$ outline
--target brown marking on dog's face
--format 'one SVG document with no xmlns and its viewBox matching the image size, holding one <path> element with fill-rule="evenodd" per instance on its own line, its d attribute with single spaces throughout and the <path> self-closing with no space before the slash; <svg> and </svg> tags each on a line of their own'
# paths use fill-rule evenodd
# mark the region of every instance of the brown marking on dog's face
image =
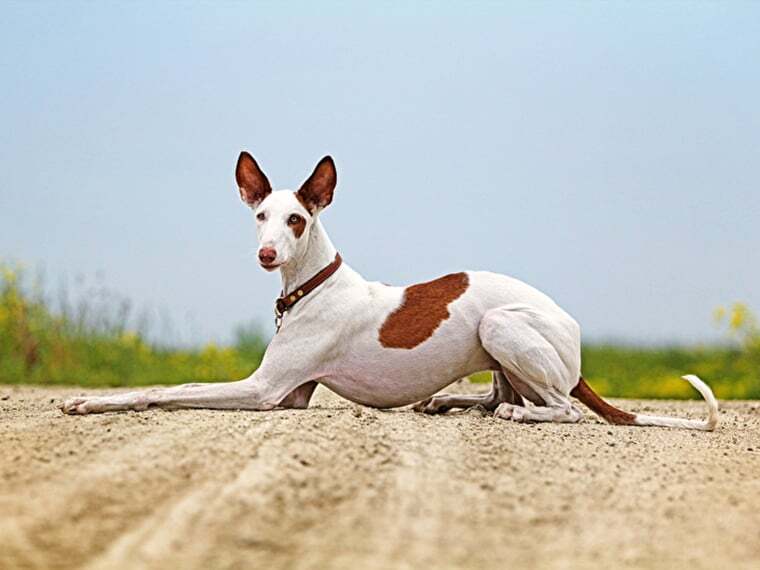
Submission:
<svg viewBox="0 0 760 570">
<path fill-rule="evenodd" d="M 252 156 L 247 151 L 241 151 L 236 167 L 236 179 L 239 189 L 241 199 L 252 208 L 256 208 L 272 191 L 270 183 Z"/>
<path fill-rule="evenodd" d="M 335 187 L 337 183 L 337 175 L 335 165 L 331 156 L 325 156 L 320 161 L 311 175 L 303 184 L 301 188 L 296 192 L 296 197 L 312 216 L 316 210 L 324 208 L 330 204 L 332 200 Z"/>
<path fill-rule="evenodd" d="M 468 288 L 469 280 L 466 273 L 456 273 L 447 275 L 432 281 L 411 286 L 405 289 L 402 304 L 386 318 L 379 331 L 379 341 L 383 347 L 392 348 L 412 349 L 431 337 L 440 324 L 450 317 L 448 305 L 462 295 Z"/>
<path fill-rule="evenodd" d="M 287 224 L 292 230 L 296 238 L 300 238 L 303 234 L 305 230 L 306 226 L 306 219 L 302 216 L 298 214 L 291 214 L 287 220 Z"/>
</svg>

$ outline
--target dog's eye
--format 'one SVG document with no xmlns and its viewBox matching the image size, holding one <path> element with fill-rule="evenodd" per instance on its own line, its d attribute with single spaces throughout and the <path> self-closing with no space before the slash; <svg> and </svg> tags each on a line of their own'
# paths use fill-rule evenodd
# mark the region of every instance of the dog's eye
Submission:
<svg viewBox="0 0 760 570">
<path fill-rule="evenodd" d="M 302 217 L 296 214 L 292 214 L 288 219 L 288 225 L 296 225 L 300 223 L 302 219 Z"/>
<path fill-rule="evenodd" d="M 261 212 L 256 215 L 256 219 L 259 221 L 264 221 L 266 217 L 265 213 Z"/>
</svg>

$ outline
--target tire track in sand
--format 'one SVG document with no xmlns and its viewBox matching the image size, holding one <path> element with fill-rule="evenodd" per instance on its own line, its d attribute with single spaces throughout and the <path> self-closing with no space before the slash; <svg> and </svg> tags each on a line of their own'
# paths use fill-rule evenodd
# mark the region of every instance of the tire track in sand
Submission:
<svg viewBox="0 0 760 570">
<path fill-rule="evenodd" d="M 263 416 L 242 419 L 237 430 L 228 427 L 223 434 L 207 430 L 219 418 L 204 412 L 199 414 L 148 412 L 137 419 L 135 414 L 109 415 L 64 419 L 59 431 L 80 446 L 73 460 L 61 461 L 61 468 L 50 470 L 48 466 L 57 464 L 56 438 L 39 452 L 49 472 L 30 486 L 25 471 L 10 476 L 0 495 L 0 508 L 5 515 L 0 521 L 0 568 L 76 568 L 162 505 L 182 496 L 185 490 L 212 478 L 224 479 L 226 473 L 217 469 L 219 462 L 224 463 L 227 472 L 233 473 L 248 452 L 243 448 L 214 445 L 224 437 L 232 439 L 246 436 L 252 450 L 269 427 Z M 111 418 L 124 423 L 113 438 L 101 438 L 102 426 Z"/>
<path fill-rule="evenodd" d="M 350 414 L 344 405 L 343 409 L 314 408 L 306 412 L 283 412 L 291 415 L 269 431 L 256 453 L 232 479 L 224 484 L 213 482 L 192 489 L 179 500 L 173 501 L 114 542 L 86 567 L 91 570 L 113 568 L 128 557 L 138 568 L 192 567 L 235 568 L 243 564 L 249 567 L 289 567 L 312 554 L 305 548 L 304 536 L 322 532 L 325 522 L 333 519 L 344 503 L 352 508 L 367 482 L 367 473 L 373 473 L 381 479 L 390 462 L 390 448 L 382 441 L 383 433 L 372 435 L 366 428 L 374 421 L 356 406 Z M 345 478 L 346 470 L 355 470 L 356 477 Z M 346 446 L 346 438 L 361 442 L 357 445 Z"/>
<path fill-rule="evenodd" d="M 707 568 L 729 564 L 735 568 L 753 568 L 760 555 L 760 501 L 760 404 L 752 402 L 723 403 L 719 430 L 712 433 L 607 426 L 590 417 L 578 425 L 520 425 L 480 416 L 477 412 L 429 417 L 405 411 L 385 412 L 353 406 L 320 389 L 310 410 L 260 413 L 199 411 L 130 413 L 72 418 L 60 416 L 48 400 L 71 391 L 42 388 L 0 389 L 12 397 L 0 403 L 0 568 L 176 568 L 295 568 L 489 568 L 511 566 L 526 568 Z M 620 402 L 628 410 L 697 417 L 704 411 L 701 402 L 627 402 Z"/>
</svg>

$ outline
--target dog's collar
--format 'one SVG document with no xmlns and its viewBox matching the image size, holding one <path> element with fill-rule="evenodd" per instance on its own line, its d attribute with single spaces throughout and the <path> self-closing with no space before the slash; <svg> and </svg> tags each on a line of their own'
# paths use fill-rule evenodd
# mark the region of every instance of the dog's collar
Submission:
<svg viewBox="0 0 760 570">
<path fill-rule="evenodd" d="M 281 293 L 280 297 L 276 299 L 274 312 L 275 314 L 275 323 L 277 332 L 280 329 L 283 315 L 307 295 L 322 284 L 338 270 L 342 263 L 342 259 L 339 253 L 336 253 L 335 260 L 322 269 L 307 281 L 288 294 Z"/>
</svg>

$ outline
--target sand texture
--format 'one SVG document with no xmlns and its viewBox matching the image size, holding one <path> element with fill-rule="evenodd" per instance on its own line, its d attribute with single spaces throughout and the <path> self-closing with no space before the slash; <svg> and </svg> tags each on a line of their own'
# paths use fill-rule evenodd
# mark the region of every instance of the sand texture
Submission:
<svg viewBox="0 0 760 570">
<path fill-rule="evenodd" d="M 60 399 L 94 390 L 0 386 L 0 568 L 284 569 L 489 568 L 760 568 L 760 402 L 721 403 L 721 422 L 715 433 L 609 426 L 590 414 L 578 425 L 515 424 L 475 411 L 428 417 L 405 410 L 382 411 L 356 406 L 319 387 L 309 410 L 264 412 L 149 411 L 73 417 L 62 415 L 54 406 Z M 629 401 L 615 402 L 629 411 L 703 417 L 703 402 Z M 483 389 L 460 384 L 459 390 Z"/>
</svg>

